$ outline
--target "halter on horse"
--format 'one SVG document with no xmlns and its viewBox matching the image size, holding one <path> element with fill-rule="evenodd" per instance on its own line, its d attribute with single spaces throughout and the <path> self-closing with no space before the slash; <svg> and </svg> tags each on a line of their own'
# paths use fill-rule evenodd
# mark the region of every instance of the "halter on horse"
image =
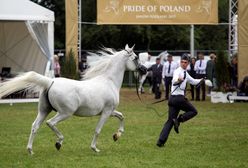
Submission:
<svg viewBox="0 0 248 168">
<path fill-rule="evenodd" d="M 133 51 L 133 47 L 129 48 L 127 44 L 125 49 L 118 52 L 106 49 L 106 51 L 101 52 L 106 58 L 88 69 L 84 76 L 85 77 L 83 81 L 79 81 L 63 78 L 56 78 L 52 79 L 36 73 L 34 72 L 28 72 L 9 81 L 0 84 L 0 98 L 6 95 L 8 95 L 16 91 L 24 89 L 32 89 L 40 92 L 39 100 L 38 113 L 37 117 L 33 123 L 27 147 L 29 153 L 33 155 L 32 146 L 35 135 L 40 126 L 53 108 L 57 111 L 56 115 L 50 119 L 46 121 L 47 124 L 56 135 L 58 139 L 55 145 L 58 150 L 59 150 L 62 144 L 64 137 L 55 125 L 64 120 L 74 115 L 82 117 L 100 115 L 99 121 L 96 127 L 92 142 L 91 143 L 91 148 L 96 152 L 100 151 L 96 146 L 98 137 L 105 122 L 110 116 L 116 117 L 120 120 L 120 124 L 118 130 L 114 135 L 114 140 L 118 139 L 124 131 L 124 125 L 123 121 L 124 119 L 122 113 L 115 110 L 119 103 L 119 93 L 123 80 L 125 69 L 133 70 L 142 70 L 139 60 L 137 56 Z M 111 54 L 107 54 L 107 52 L 111 52 Z"/>
</svg>

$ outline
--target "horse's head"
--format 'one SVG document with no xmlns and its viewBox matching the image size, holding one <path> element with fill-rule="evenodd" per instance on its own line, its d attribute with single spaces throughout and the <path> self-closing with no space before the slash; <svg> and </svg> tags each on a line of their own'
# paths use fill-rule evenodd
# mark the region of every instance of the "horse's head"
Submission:
<svg viewBox="0 0 248 168">
<path fill-rule="evenodd" d="M 127 59 L 126 65 L 127 69 L 133 71 L 138 70 L 140 73 L 145 74 L 147 72 L 147 68 L 141 64 L 141 63 L 138 56 L 135 54 L 133 50 L 134 46 L 131 48 L 130 49 L 128 45 L 126 45 L 125 47 L 125 51 L 127 52 L 128 61 Z"/>
</svg>

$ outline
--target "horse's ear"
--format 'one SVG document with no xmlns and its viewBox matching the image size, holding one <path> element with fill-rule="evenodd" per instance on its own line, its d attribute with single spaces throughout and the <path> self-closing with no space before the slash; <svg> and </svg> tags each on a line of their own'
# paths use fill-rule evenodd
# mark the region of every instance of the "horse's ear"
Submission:
<svg viewBox="0 0 248 168">
<path fill-rule="evenodd" d="M 135 46 L 135 44 L 134 44 L 131 49 L 133 50 Z"/>
<path fill-rule="evenodd" d="M 126 44 L 125 49 L 126 50 L 130 49 L 129 48 L 128 44 Z"/>
</svg>

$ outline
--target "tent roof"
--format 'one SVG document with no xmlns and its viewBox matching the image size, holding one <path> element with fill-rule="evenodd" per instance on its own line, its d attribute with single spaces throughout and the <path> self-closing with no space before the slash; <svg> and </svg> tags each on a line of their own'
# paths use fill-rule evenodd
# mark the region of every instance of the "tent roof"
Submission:
<svg viewBox="0 0 248 168">
<path fill-rule="evenodd" d="M 54 21 L 54 12 L 39 5 L 35 3 L 28 0 L 1 0 L 0 3 L 0 20 L 13 20 L 18 21 L 16 20 L 24 21 L 28 20 L 39 21 Z"/>
</svg>

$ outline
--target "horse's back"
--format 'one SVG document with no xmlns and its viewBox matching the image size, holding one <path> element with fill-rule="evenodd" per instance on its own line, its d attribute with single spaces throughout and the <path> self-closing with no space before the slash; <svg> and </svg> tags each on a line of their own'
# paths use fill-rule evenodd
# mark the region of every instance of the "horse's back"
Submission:
<svg viewBox="0 0 248 168">
<path fill-rule="evenodd" d="M 119 95 L 110 85 L 107 81 L 94 79 L 93 80 L 77 81 L 69 79 L 63 78 L 55 78 L 53 85 L 50 90 L 48 95 L 52 106 L 59 111 L 66 110 L 76 115 L 81 116 L 88 116 L 97 115 L 102 112 L 103 109 L 108 105 L 116 106 L 119 102 Z"/>
</svg>

